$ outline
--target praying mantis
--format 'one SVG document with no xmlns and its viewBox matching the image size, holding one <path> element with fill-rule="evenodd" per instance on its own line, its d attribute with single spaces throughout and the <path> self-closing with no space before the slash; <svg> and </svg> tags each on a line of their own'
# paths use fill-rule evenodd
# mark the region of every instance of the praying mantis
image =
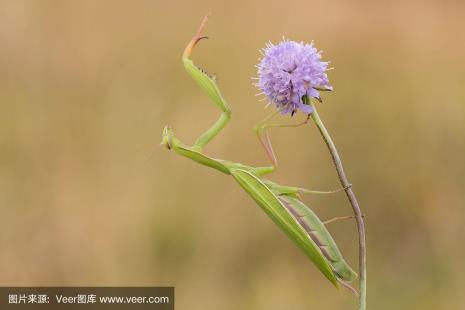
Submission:
<svg viewBox="0 0 465 310">
<path fill-rule="evenodd" d="M 206 17 L 201 24 L 197 32 L 186 47 L 182 56 L 182 61 L 185 69 L 191 77 L 221 111 L 219 119 L 196 140 L 192 146 L 188 146 L 175 137 L 173 130 L 168 125 L 164 128 L 162 136 L 162 145 L 169 149 L 202 165 L 212 168 L 232 177 L 285 234 L 294 242 L 330 282 L 336 286 L 340 283 L 357 295 L 357 291 L 348 284 L 356 279 L 357 275 L 344 259 L 334 240 L 325 225 L 335 220 L 349 217 L 340 217 L 323 223 L 314 212 L 301 201 L 299 194 L 306 193 L 324 194 L 337 192 L 345 189 L 326 192 L 314 191 L 292 186 L 282 186 L 263 177 L 276 169 L 278 164 L 267 130 L 271 127 L 296 127 L 306 124 L 308 120 L 298 124 L 286 125 L 266 124 L 278 111 L 257 124 L 254 129 L 272 164 L 270 166 L 254 167 L 226 160 L 213 158 L 204 154 L 202 150 L 227 124 L 231 117 L 231 111 L 218 86 L 215 79 L 195 65 L 190 57 L 193 49 L 199 41 L 207 37 L 201 34 L 207 19 Z"/>
</svg>

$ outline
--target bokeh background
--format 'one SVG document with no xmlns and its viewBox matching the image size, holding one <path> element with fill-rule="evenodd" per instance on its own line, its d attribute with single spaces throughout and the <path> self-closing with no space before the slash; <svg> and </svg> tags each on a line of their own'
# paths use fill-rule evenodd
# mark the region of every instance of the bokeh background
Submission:
<svg viewBox="0 0 465 310">
<path fill-rule="evenodd" d="M 189 144 L 218 117 L 218 112 L 185 73 L 179 57 L 206 12 L 213 12 L 206 32 L 212 38 L 201 43 L 193 55 L 197 65 L 217 75 L 224 94 L 234 111 L 231 123 L 205 150 L 210 155 L 255 165 L 266 164 L 266 158 L 250 128 L 267 113 L 252 84 L 259 51 L 267 41 L 278 42 L 282 36 L 296 40 L 313 41 L 335 68 L 329 75 L 335 91 L 325 95 L 319 110 L 341 153 L 348 174 L 367 217 L 368 251 L 368 304 L 370 309 L 465 309 L 465 195 L 465 36 L 464 1 L 156 1 L 4 1 L 0 5 L 0 285 L 175 285 L 177 309 L 356 309 L 356 299 L 344 290 L 336 290 L 231 179 L 158 147 L 163 126 L 170 124 L 179 138 Z M 312 123 L 303 128 L 274 130 L 271 135 L 281 164 L 272 179 L 280 183 L 316 189 L 335 189 L 339 185 L 326 148 Z M 343 193 L 326 197 L 305 197 L 305 201 L 324 219 L 352 213 Z M 356 228 L 351 221 L 329 226 L 348 261 L 357 266 Z"/>
</svg>

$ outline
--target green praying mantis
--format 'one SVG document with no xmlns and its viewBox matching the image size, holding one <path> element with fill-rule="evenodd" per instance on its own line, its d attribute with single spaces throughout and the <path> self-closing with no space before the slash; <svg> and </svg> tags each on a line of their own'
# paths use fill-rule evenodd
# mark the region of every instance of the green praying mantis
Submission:
<svg viewBox="0 0 465 310">
<path fill-rule="evenodd" d="M 323 223 L 312 210 L 301 201 L 299 194 L 304 193 L 312 193 L 319 194 L 334 193 L 345 189 L 325 192 L 313 191 L 293 186 L 283 186 L 264 178 L 264 176 L 274 171 L 278 164 L 267 130 L 271 127 L 296 127 L 305 124 L 309 120 L 298 124 L 284 125 L 266 124 L 278 111 L 257 124 L 254 129 L 272 164 L 264 167 L 254 167 L 226 160 L 216 159 L 206 155 L 201 150 L 226 126 L 231 117 L 231 111 L 214 78 L 196 66 L 190 58 L 193 49 L 199 41 L 207 37 L 202 35 L 202 30 L 206 22 L 205 18 L 196 34 L 188 44 L 183 53 L 182 60 L 185 69 L 192 78 L 220 110 L 221 114 L 218 120 L 196 140 L 192 146 L 187 146 L 174 136 L 173 130 L 168 126 L 164 127 L 161 144 L 169 149 L 202 165 L 212 168 L 232 177 L 263 210 L 303 252 L 323 274 L 328 280 L 336 286 L 340 283 L 357 295 L 356 290 L 348 284 L 358 277 L 351 267 L 347 264 L 325 224 L 339 219 L 352 217 L 339 217 Z"/>
</svg>

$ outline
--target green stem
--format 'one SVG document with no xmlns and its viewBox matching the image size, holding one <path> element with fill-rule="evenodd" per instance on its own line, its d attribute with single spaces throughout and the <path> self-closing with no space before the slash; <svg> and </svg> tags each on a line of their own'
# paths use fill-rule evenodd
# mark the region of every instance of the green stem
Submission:
<svg viewBox="0 0 465 310">
<path fill-rule="evenodd" d="M 355 195 L 351 187 L 347 177 L 344 171 L 340 157 L 333 141 L 319 116 L 315 107 L 312 103 L 313 111 L 311 116 L 319 130 L 329 150 L 341 184 L 344 188 L 355 215 L 359 237 L 359 259 L 360 281 L 360 288 L 359 310 L 366 310 L 366 305 L 366 250 L 365 229 L 364 222 L 362 213 Z"/>
</svg>

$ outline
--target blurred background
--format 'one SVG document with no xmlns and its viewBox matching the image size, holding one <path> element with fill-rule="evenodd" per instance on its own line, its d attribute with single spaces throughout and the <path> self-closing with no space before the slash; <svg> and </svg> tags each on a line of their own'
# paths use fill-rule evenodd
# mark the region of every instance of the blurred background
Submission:
<svg viewBox="0 0 465 310">
<path fill-rule="evenodd" d="M 202 68 L 217 75 L 224 95 L 233 109 L 232 123 L 204 150 L 212 156 L 260 166 L 268 161 L 250 128 L 268 113 L 251 83 L 260 50 L 268 40 L 276 43 L 283 37 L 314 42 L 336 69 L 328 73 L 335 92 L 324 94 L 319 110 L 339 149 L 366 218 L 368 239 L 368 304 L 370 309 L 465 309 L 465 222 L 465 86 L 465 3 L 458 1 L 222 1 L 0 1 L 0 285 L 175 285 L 177 309 L 356 309 L 356 299 L 344 290 L 336 290 L 231 179 L 159 147 L 162 128 L 169 123 L 179 138 L 189 145 L 220 114 L 185 73 L 179 58 L 206 11 L 213 13 L 205 32 L 212 38 L 201 43 L 192 56 Z M 327 151 L 313 123 L 303 128 L 274 130 L 271 135 L 281 165 L 271 179 L 279 183 L 323 190 L 339 188 L 338 181 Z M 352 213 L 343 193 L 324 197 L 303 198 L 323 219 Z M 331 224 L 330 229 L 351 266 L 357 267 L 357 240 L 354 222 Z M 302 115 L 284 121 L 301 120 Z"/>
</svg>

